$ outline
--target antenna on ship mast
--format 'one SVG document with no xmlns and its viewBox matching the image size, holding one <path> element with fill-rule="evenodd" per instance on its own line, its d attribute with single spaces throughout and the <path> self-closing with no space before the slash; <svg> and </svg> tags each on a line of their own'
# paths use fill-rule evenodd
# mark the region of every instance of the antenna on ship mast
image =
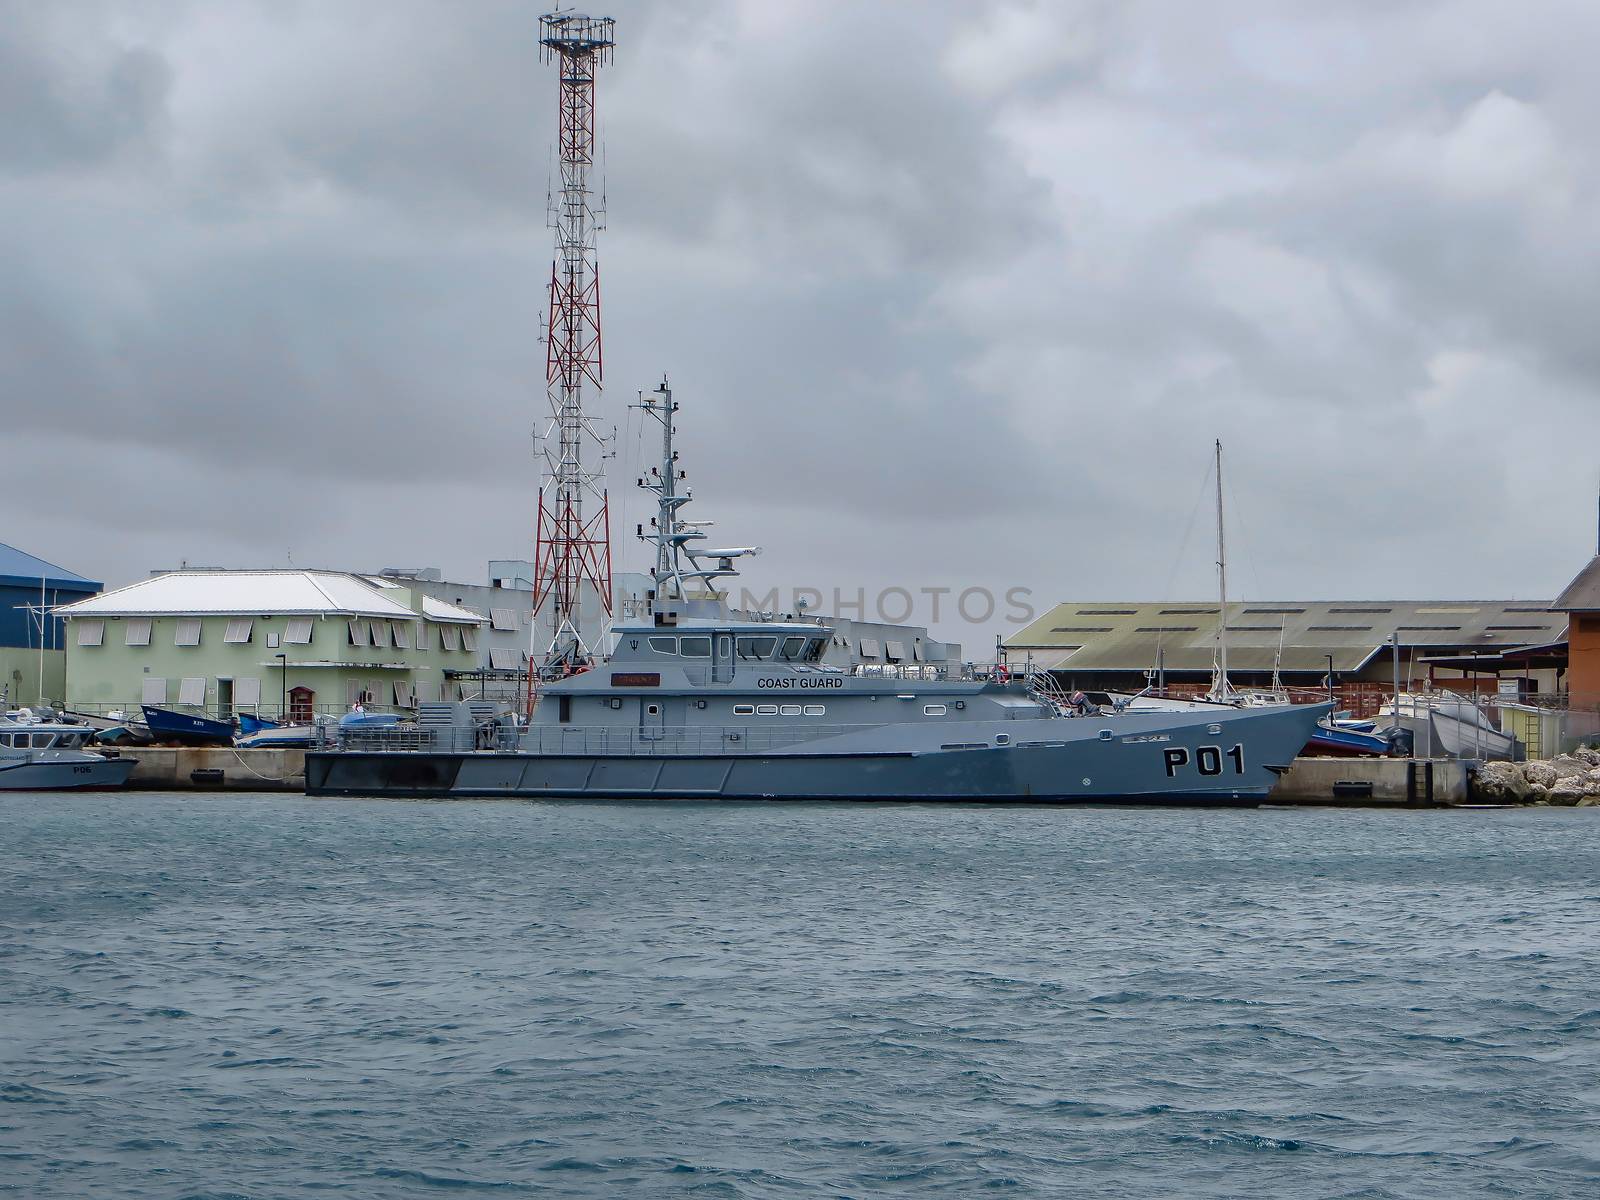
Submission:
<svg viewBox="0 0 1600 1200">
<path fill-rule="evenodd" d="M 687 472 L 678 466 L 678 453 L 674 447 L 676 403 L 666 375 L 654 391 L 640 394 L 636 407 L 659 422 L 662 428 L 661 461 L 638 479 L 638 486 L 657 495 L 657 516 L 651 520 L 648 532 L 642 522 L 636 532 L 641 540 L 655 544 L 655 563 L 652 570 L 655 612 L 663 613 L 670 604 L 682 608 L 694 601 L 718 603 L 714 581 L 739 575 L 733 560 L 761 553 L 759 546 L 708 548 L 703 545 L 712 521 L 683 521 L 679 511 L 694 498 L 686 484 Z M 689 591 L 690 580 L 700 583 L 704 593 L 692 596 Z"/>
<path fill-rule="evenodd" d="M 553 633 L 540 662 L 535 663 L 536 644 L 530 644 L 527 708 L 531 711 L 536 674 L 555 678 L 587 667 L 594 658 L 582 627 L 582 604 L 586 590 L 591 591 L 607 619 L 613 611 L 608 499 L 601 470 L 584 468 L 582 450 L 587 441 L 604 451 L 608 440 L 583 408 L 585 386 L 602 391 L 601 310 L 595 235 L 603 226 L 603 210 L 593 205 L 589 179 L 595 148 L 595 73 L 612 59 L 615 20 L 559 11 L 540 17 L 541 58 L 559 64 L 558 158 L 560 174 L 559 198 L 553 198 L 551 223 L 555 232 L 546 333 L 549 422 L 541 438 L 545 469 L 538 504 L 533 584 L 531 638 L 538 639 L 538 614 L 549 604 Z"/>
</svg>

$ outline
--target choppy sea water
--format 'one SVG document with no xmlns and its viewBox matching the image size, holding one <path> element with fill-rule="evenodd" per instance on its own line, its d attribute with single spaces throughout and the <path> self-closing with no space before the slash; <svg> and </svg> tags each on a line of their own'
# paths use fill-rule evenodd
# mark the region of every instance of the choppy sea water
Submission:
<svg viewBox="0 0 1600 1200">
<path fill-rule="evenodd" d="M 485 1190 L 509 1195 L 774 1197 L 897 1196 L 1594 1196 L 1600 1189 L 1600 810 L 1438 812 L 430 803 L 132 794 L 0 796 L 0 1190 L 31 1197 L 393 1197 Z"/>
</svg>

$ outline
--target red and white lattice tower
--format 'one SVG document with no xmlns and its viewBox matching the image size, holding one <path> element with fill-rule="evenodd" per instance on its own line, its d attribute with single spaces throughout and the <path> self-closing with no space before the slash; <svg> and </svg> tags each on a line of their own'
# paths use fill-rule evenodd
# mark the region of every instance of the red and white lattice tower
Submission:
<svg viewBox="0 0 1600 1200">
<path fill-rule="evenodd" d="M 608 504 L 600 470 L 582 463 L 586 442 L 598 457 L 606 442 L 583 407 L 586 387 L 598 394 L 602 386 L 601 313 L 595 236 L 602 225 L 588 181 L 595 153 L 595 70 L 610 61 L 614 43 L 614 20 L 561 12 L 540 17 L 540 41 L 543 59 L 559 64 L 559 194 L 552 198 L 552 224 L 556 234 L 547 319 L 547 386 L 551 418 L 541 440 L 546 469 L 539 498 L 533 585 L 534 629 L 542 627 L 538 615 L 550 606 L 554 632 L 539 664 L 529 661 L 530 706 L 535 671 L 550 676 L 568 673 L 592 661 L 591 641 L 585 638 L 581 609 L 587 589 L 608 619 L 613 609 Z"/>
</svg>

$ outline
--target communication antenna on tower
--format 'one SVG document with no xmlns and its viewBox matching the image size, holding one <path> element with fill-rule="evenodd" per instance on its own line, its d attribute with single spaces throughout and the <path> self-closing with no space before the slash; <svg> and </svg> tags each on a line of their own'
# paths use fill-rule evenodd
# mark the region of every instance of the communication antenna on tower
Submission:
<svg viewBox="0 0 1600 1200">
<path fill-rule="evenodd" d="M 613 611 L 608 499 L 598 459 L 585 468 L 584 447 L 603 459 L 609 440 L 583 406 L 586 388 L 599 396 L 603 380 L 600 296 L 595 234 L 603 227 L 603 211 L 594 205 L 589 176 L 595 160 L 595 77 L 597 69 L 610 61 L 614 45 L 614 20 L 558 11 L 540 17 L 541 60 L 559 65 L 558 165 L 559 193 L 551 198 L 551 222 L 555 235 L 546 330 L 549 421 L 540 439 L 545 472 L 539 496 L 533 586 L 534 631 L 542 627 L 538 617 L 549 606 L 554 634 L 540 656 L 538 645 L 530 645 L 529 708 L 536 674 L 551 678 L 579 670 L 593 661 L 592 639 L 584 634 L 582 612 L 585 591 L 591 591 L 606 619 Z"/>
</svg>

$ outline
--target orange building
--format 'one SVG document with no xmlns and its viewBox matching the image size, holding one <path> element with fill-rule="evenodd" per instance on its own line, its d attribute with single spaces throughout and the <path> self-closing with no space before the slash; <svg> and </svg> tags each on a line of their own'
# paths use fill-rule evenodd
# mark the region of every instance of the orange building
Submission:
<svg viewBox="0 0 1600 1200">
<path fill-rule="evenodd" d="M 1566 680 L 1570 707 L 1579 709 L 1600 708 L 1600 556 L 1596 556 L 1572 581 L 1551 606 L 1553 610 L 1569 613 L 1569 653 Z"/>
</svg>

